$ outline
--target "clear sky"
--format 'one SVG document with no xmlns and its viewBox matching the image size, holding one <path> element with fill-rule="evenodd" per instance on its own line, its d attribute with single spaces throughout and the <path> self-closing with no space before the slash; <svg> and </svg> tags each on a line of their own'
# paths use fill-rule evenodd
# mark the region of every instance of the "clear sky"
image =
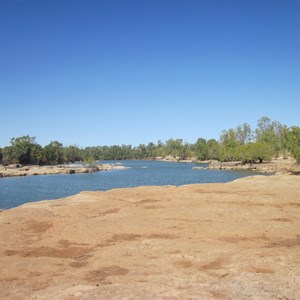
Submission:
<svg viewBox="0 0 300 300">
<path fill-rule="evenodd" d="M 259 117 L 265 116 L 290 126 L 295 125 L 300 126 L 300 1 L 245 1 L 190 1 L 154 1 L 60 1 L 0 0 L 0 105 L 1 112 L 0 147 L 9 144 L 11 138 L 25 135 L 36 136 L 38 142 L 43 146 L 56 139 L 65 145 L 76 144 L 80 146 L 147 143 L 172 138 L 181 138 L 188 142 L 195 142 L 199 137 L 219 138 L 220 131 L 247 122 L 254 128 Z"/>
</svg>

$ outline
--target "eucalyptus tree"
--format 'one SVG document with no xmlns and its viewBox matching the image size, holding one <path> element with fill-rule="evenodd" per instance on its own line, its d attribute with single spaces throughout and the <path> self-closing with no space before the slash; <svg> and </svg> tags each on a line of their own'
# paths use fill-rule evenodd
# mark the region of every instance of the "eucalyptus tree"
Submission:
<svg viewBox="0 0 300 300">
<path fill-rule="evenodd" d="M 64 156 L 64 161 L 69 162 L 82 161 L 83 159 L 82 151 L 81 150 L 79 146 L 75 145 L 71 145 L 63 148 Z"/>
<path fill-rule="evenodd" d="M 8 161 L 7 162 L 11 163 L 16 162 L 14 163 L 29 164 L 38 164 L 42 162 L 43 156 L 43 151 L 42 147 L 38 144 L 36 143 L 36 139 L 35 137 L 31 137 L 28 135 L 25 136 L 18 137 L 16 138 L 12 138 L 10 142 L 11 144 L 10 149 L 6 149 L 5 154 L 9 156 L 9 157 L 4 158 Z"/>
<path fill-rule="evenodd" d="M 220 160 L 223 161 L 231 161 L 238 160 L 239 158 L 237 154 L 237 150 L 241 143 L 237 138 L 237 133 L 235 129 L 231 128 L 228 130 L 223 130 L 220 137 L 220 141 L 221 145 L 220 150 Z"/>
<path fill-rule="evenodd" d="M 37 164 L 39 165 L 43 163 L 44 155 L 44 151 L 42 146 L 38 144 L 34 144 L 31 146 L 30 153 L 30 163 L 33 164 Z"/>
<path fill-rule="evenodd" d="M 63 144 L 57 141 L 53 141 L 44 147 L 44 154 L 45 162 L 51 164 L 62 163 L 64 162 Z"/>
<path fill-rule="evenodd" d="M 185 159 L 188 155 L 189 149 L 189 145 L 186 143 L 182 141 L 184 140 L 177 138 L 179 139 L 171 139 L 167 140 L 165 146 L 167 155 L 171 155 L 174 157 L 178 157 L 181 159 Z"/>
<path fill-rule="evenodd" d="M 164 143 L 160 140 L 158 140 L 158 141 L 155 148 L 154 157 L 163 157 L 167 155 L 166 152 L 166 148 L 165 143 Z"/>
<path fill-rule="evenodd" d="M 297 164 L 300 164 L 300 127 L 296 126 L 294 126 L 286 133 L 285 138 L 285 144 L 287 148 L 290 152 L 292 156 L 292 157 L 296 159 Z"/>
<path fill-rule="evenodd" d="M 142 159 L 147 158 L 147 146 L 144 144 L 139 144 L 139 146 L 135 147 L 134 150 L 134 158 L 137 159 Z"/>
<path fill-rule="evenodd" d="M 264 161 L 269 161 L 273 158 L 274 154 L 274 149 L 271 144 L 264 142 L 251 142 L 249 143 L 241 146 L 239 153 L 238 151 L 239 159 L 244 163 L 261 163 Z"/>
<path fill-rule="evenodd" d="M 235 134 L 236 140 L 242 144 L 246 144 L 250 142 L 251 141 L 253 137 L 251 128 L 249 124 L 247 123 L 243 123 L 245 124 L 239 125 L 237 126 L 235 130 Z"/>
<path fill-rule="evenodd" d="M 156 155 L 156 146 L 153 142 L 149 142 L 147 145 L 147 158 L 155 157 Z"/>
<path fill-rule="evenodd" d="M 270 118 L 269 118 L 265 116 L 261 118 L 260 118 L 257 123 L 257 127 L 255 131 L 256 135 L 256 141 L 259 142 L 265 142 L 271 144 L 273 144 L 275 148 L 276 139 L 276 135 L 275 133 L 273 124 Z"/>
<path fill-rule="evenodd" d="M 194 153 L 197 159 L 202 160 L 207 160 L 208 158 L 208 147 L 206 139 L 202 138 L 199 138 L 193 146 Z"/>
<path fill-rule="evenodd" d="M 214 160 L 219 160 L 220 158 L 220 145 L 217 140 L 213 139 L 209 139 L 206 144 L 207 144 L 207 159 Z"/>
<path fill-rule="evenodd" d="M 11 146 L 7 146 L 2 149 L 2 163 L 4 166 L 8 165 L 12 163 L 16 163 L 18 162 L 15 158 L 13 151 L 13 148 Z"/>
<path fill-rule="evenodd" d="M 274 149 L 276 157 L 278 157 L 281 151 L 284 157 L 286 154 L 286 149 L 284 141 L 288 128 L 286 125 L 284 125 L 277 121 L 272 121 L 267 117 L 263 117 L 258 120 L 257 129 L 255 130 L 256 136 L 256 141 L 259 142 L 264 142 L 268 143 L 274 147 Z"/>
</svg>

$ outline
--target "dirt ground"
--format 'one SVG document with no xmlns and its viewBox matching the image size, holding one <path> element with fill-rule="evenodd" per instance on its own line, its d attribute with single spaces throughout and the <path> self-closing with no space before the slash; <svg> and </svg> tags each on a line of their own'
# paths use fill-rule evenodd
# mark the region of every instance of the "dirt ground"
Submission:
<svg viewBox="0 0 300 300">
<path fill-rule="evenodd" d="M 224 184 L 203 184 L 182 186 L 146 187 L 127 189 L 117 189 L 105 192 L 85 192 L 64 199 L 31 203 L 12 209 L 0 212 L 0 299 L 62 299 L 66 300 L 87 299 L 287 299 L 300 299 L 300 176 L 290 175 L 248 177 Z"/>
</svg>

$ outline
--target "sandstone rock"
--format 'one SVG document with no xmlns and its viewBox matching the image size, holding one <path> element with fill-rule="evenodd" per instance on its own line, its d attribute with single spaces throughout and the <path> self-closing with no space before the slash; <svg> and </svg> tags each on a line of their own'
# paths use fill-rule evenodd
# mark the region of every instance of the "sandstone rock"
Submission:
<svg viewBox="0 0 300 300">
<path fill-rule="evenodd" d="M 26 167 L 23 167 L 19 168 L 19 171 L 28 171 L 30 169 L 27 165 Z"/>
<path fill-rule="evenodd" d="M 20 164 L 11 164 L 5 167 L 8 169 L 13 169 L 20 168 L 23 166 Z"/>
<path fill-rule="evenodd" d="M 69 169 L 71 170 L 67 170 L 66 173 L 67 174 L 75 174 L 75 170 L 73 169 Z"/>
<path fill-rule="evenodd" d="M 89 168 L 85 167 L 82 167 L 82 164 L 71 164 L 69 165 L 60 165 L 54 166 L 56 165 L 46 166 L 25 166 L 20 168 L 16 168 L 15 165 L 11 165 L 11 168 L 6 170 L 3 168 L 0 173 L 0 177 L 24 176 L 29 175 L 40 175 L 63 174 L 86 173 L 90 172 Z M 107 164 L 99 165 L 94 167 L 93 171 L 96 172 L 103 169 L 108 170 L 120 170 L 128 168 L 121 165 Z"/>
</svg>

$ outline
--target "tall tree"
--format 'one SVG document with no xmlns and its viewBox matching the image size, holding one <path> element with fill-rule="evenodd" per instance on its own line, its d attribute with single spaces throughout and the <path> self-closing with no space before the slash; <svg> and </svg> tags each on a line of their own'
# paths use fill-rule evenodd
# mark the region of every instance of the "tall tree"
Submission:
<svg viewBox="0 0 300 300">
<path fill-rule="evenodd" d="M 241 143 L 242 144 L 246 144 L 250 142 L 252 138 L 252 133 L 250 125 L 246 123 L 237 126 L 236 131 L 236 137 L 237 141 Z"/>
<path fill-rule="evenodd" d="M 38 155 L 38 149 L 41 150 L 41 146 L 37 145 L 35 137 L 31 137 L 28 135 L 24 136 L 23 136 L 16 138 L 12 138 L 11 141 L 12 159 L 22 164 L 26 164 L 39 163 L 40 161 L 40 157 L 42 157 L 42 151 Z"/>
<path fill-rule="evenodd" d="M 297 164 L 300 164 L 300 127 L 294 126 L 287 132 L 285 139 L 285 144 L 288 149 L 293 157 L 296 159 Z"/>
<path fill-rule="evenodd" d="M 220 146 L 217 140 L 213 139 L 209 139 L 207 142 L 207 152 L 208 157 L 206 158 L 213 160 L 219 160 L 220 158 Z"/>
<path fill-rule="evenodd" d="M 44 147 L 44 154 L 46 163 L 54 164 L 58 163 L 62 163 L 64 162 L 63 155 L 63 144 L 57 141 L 53 141 Z"/>
<path fill-rule="evenodd" d="M 186 142 L 185 144 L 182 139 L 170 139 L 168 140 L 167 140 L 165 145 L 166 149 L 167 155 L 171 155 L 174 157 L 178 157 L 181 159 L 183 159 L 187 157 L 189 146 Z"/>
<path fill-rule="evenodd" d="M 76 145 L 71 145 L 67 147 L 64 147 L 64 161 L 69 162 L 82 161 L 83 159 L 81 149 Z"/>
<path fill-rule="evenodd" d="M 275 145 L 276 139 L 276 137 L 273 126 L 271 121 L 272 120 L 265 116 L 261 118 L 260 118 L 257 123 L 257 129 L 255 130 L 256 136 L 256 141 L 259 142 L 264 142 L 269 143 Z"/>
<path fill-rule="evenodd" d="M 204 160 L 208 159 L 208 146 L 206 141 L 207 140 L 203 138 L 199 138 L 195 144 L 194 147 L 194 152 L 198 160 Z"/>
</svg>

